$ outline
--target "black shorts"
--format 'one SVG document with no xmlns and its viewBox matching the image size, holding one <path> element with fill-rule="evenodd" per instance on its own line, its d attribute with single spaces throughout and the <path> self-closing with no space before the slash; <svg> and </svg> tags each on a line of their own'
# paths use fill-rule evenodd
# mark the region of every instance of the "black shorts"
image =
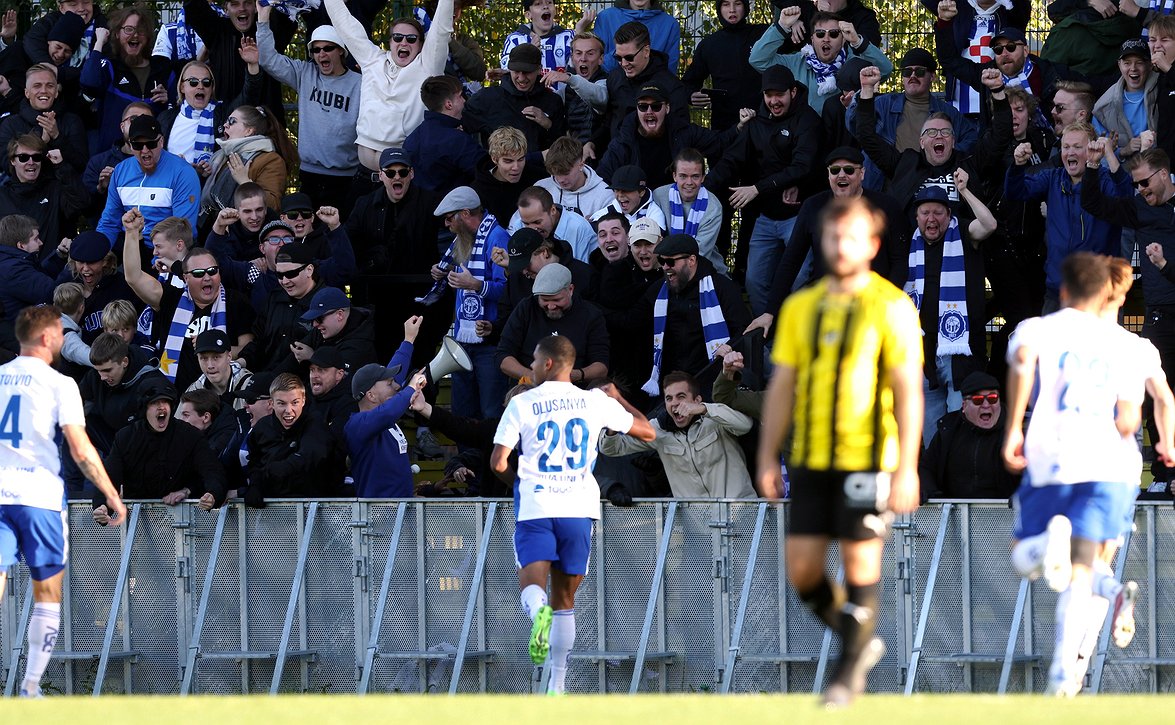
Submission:
<svg viewBox="0 0 1175 725">
<path fill-rule="evenodd" d="M 888 474 L 800 469 L 789 469 L 790 495 L 789 534 L 827 536 L 837 539 L 864 541 L 887 536 L 893 516 L 887 509 L 888 489 Z M 853 496 L 846 495 L 846 489 L 852 490 Z"/>
</svg>

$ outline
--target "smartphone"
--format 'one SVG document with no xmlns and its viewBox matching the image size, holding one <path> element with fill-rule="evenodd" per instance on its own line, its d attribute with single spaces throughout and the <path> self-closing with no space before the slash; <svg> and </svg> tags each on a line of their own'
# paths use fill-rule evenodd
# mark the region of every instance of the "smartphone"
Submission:
<svg viewBox="0 0 1175 725">
<path fill-rule="evenodd" d="M 710 97 L 711 101 L 728 98 L 730 92 L 724 89 L 708 88 L 702 88 L 697 91 Z"/>
</svg>

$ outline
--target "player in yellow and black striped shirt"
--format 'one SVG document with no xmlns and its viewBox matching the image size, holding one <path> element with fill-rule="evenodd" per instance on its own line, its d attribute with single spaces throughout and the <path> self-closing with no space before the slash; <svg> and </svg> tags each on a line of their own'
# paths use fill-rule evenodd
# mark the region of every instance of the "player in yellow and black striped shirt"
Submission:
<svg viewBox="0 0 1175 725">
<path fill-rule="evenodd" d="M 912 511 L 918 504 L 917 458 L 920 453 L 923 409 L 921 330 L 916 309 L 903 292 L 869 269 L 878 248 L 885 219 L 860 198 L 833 201 L 822 214 L 822 247 L 828 273 L 820 282 L 789 297 L 781 310 L 773 352 L 775 368 L 764 402 L 758 469 L 759 491 L 768 496 L 781 490 L 780 448 L 789 430 L 792 434 L 792 453 L 788 460 L 792 500 L 786 549 L 788 575 L 800 598 L 842 638 L 842 655 L 824 697 L 829 706 L 845 705 L 864 689 L 866 676 L 884 653 L 884 644 L 874 634 L 884 540 L 892 514 Z M 840 539 L 848 592 L 829 581 L 824 565 L 826 548 L 831 538 Z"/>
</svg>

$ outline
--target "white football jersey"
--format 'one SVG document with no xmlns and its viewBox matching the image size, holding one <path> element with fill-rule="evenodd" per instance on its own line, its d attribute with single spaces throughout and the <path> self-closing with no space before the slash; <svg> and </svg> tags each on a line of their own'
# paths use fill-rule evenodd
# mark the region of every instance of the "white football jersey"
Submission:
<svg viewBox="0 0 1175 725">
<path fill-rule="evenodd" d="M 1153 344 L 1148 340 L 1123 328 L 1119 328 L 1124 346 L 1131 349 L 1131 357 L 1134 364 L 1134 369 L 1124 369 L 1116 372 L 1124 377 L 1132 375 L 1136 376 L 1137 384 L 1143 387 L 1141 395 L 1145 395 L 1145 385 L 1147 380 L 1154 378 L 1165 380 L 1166 376 L 1162 368 L 1160 354 Z M 1111 480 L 1127 483 L 1133 486 L 1139 486 L 1141 481 L 1142 461 L 1142 453 L 1137 440 L 1133 435 L 1122 439 L 1122 460 L 1130 462 L 1122 469 L 1120 477 Z"/>
<path fill-rule="evenodd" d="M 63 510 L 64 485 L 59 473 L 61 468 L 58 440 L 59 425 L 86 425 L 83 406 L 76 382 L 37 358 L 22 356 L 0 367 L 0 504 L 22 505 L 57 511 Z"/>
<path fill-rule="evenodd" d="M 1139 469 L 1136 446 L 1133 455 L 1115 426 L 1115 405 L 1120 400 L 1141 403 L 1145 389 L 1139 361 L 1140 346 L 1123 340 L 1123 330 L 1115 323 L 1075 309 L 1063 309 L 1054 314 L 1022 321 L 1009 340 L 1008 360 L 1011 364 L 1019 348 L 1025 345 L 1037 354 L 1037 393 L 1024 445 L 1030 481 L 1036 486 L 1122 480 L 1125 469 Z"/>
<path fill-rule="evenodd" d="M 585 391 L 567 382 L 549 381 L 512 399 L 503 414 L 494 438 L 494 444 L 514 448 L 520 444 L 516 517 L 519 521 L 544 518 L 600 518 L 600 490 L 592 472 L 598 453 L 598 438 L 604 428 L 624 434 L 631 429 L 635 418 L 618 403 L 600 390 Z"/>
</svg>

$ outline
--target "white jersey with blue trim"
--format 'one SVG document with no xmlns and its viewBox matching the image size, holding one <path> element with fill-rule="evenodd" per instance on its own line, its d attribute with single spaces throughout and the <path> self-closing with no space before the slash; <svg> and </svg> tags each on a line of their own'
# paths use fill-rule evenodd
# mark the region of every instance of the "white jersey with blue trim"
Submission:
<svg viewBox="0 0 1175 725">
<path fill-rule="evenodd" d="M 546 518 L 600 518 L 600 490 L 592 472 L 598 453 L 598 438 L 604 429 L 625 433 L 631 429 L 635 419 L 622 405 L 599 390 L 585 391 L 567 382 L 549 381 L 512 398 L 502 417 L 494 438 L 495 444 L 510 448 L 520 447 L 518 467 L 518 501 L 516 517 L 519 521 Z"/>
<path fill-rule="evenodd" d="M 1036 486 L 1122 480 L 1123 472 L 1136 464 L 1137 446 L 1126 446 L 1115 424 L 1115 407 L 1118 400 L 1141 403 L 1144 391 L 1137 344 L 1127 344 L 1118 324 L 1069 307 L 1050 315 L 1022 321 L 1009 340 L 1008 361 L 1012 364 L 1019 349 L 1026 346 L 1036 354 L 1037 393 L 1023 448 L 1027 460 L 1029 481 Z"/>
<path fill-rule="evenodd" d="M 1119 326 L 1119 333 L 1123 340 L 1123 346 L 1130 350 L 1129 356 L 1134 364 L 1132 368 L 1124 368 L 1114 373 L 1130 380 L 1128 376 L 1135 375 L 1144 395 L 1146 381 L 1152 379 L 1165 380 L 1166 376 L 1162 368 L 1160 353 L 1150 341 Z M 1129 436 L 1121 440 L 1124 467 L 1117 478 L 1109 480 L 1123 482 L 1136 487 L 1141 484 L 1141 474 L 1143 465 L 1142 452 L 1137 440 L 1134 436 Z"/>
<path fill-rule="evenodd" d="M 57 511 L 63 510 L 64 484 L 60 475 L 61 463 L 58 441 L 59 425 L 86 425 L 82 401 L 75 381 L 53 369 L 39 358 L 21 356 L 0 367 L 0 504 L 21 505 Z"/>
</svg>

